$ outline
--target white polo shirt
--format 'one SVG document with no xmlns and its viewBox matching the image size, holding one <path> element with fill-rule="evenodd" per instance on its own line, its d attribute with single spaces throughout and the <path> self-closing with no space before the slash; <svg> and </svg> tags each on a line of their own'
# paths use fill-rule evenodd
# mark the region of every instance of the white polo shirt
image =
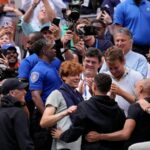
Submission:
<svg viewBox="0 0 150 150">
<path fill-rule="evenodd" d="M 135 86 L 136 82 L 143 79 L 143 76 L 138 72 L 132 69 L 126 68 L 126 70 L 124 74 L 121 79 L 117 80 L 115 79 L 109 71 L 107 72 L 105 73 L 107 73 L 112 77 L 113 83 L 114 83 L 127 92 L 131 94 L 136 96 L 135 91 Z M 115 101 L 117 102 L 120 107 L 121 108 L 123 109 L 126 116 L 127 116 L 128 109 L 130 105 L 130 104 L 127 100 L 122 97 L 118 95 L 116 95 Z"/>
</svg>

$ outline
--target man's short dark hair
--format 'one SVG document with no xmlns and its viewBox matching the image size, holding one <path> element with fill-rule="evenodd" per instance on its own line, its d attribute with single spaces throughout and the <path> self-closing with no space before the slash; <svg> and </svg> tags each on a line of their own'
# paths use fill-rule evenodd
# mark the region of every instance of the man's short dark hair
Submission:
<svg viewBox="0 0 150 150">
<path fill-rule="evenodd" d="M 86 52 L 85 55 L 85 57 L 97 57 L 99 61 L 100 62 L 101 62 L 102 56 L 102 54 L 100 50 L 96 48 L 92 47 L 89 47 Z"/>
<path fill-rule="evenodd" d="M 107 93 L 110 89 L 111 87 L 112 81 L 111 77 L 107 74 L 103 73 L 100 73 L 96 75 L 94 79 L 94 81 L 99 91 L 103 93 Z"/>
<path fill-rule="evenodd" d="M 123 51 L 119 48 L 115 46 L 111 46 L 113 47 L 108 48 L 106 52 L 105 53 L 105 61 L 108 62 L 106 61 L 113 62 L 117 60 L 121 61 L 119 62 L 124 62 L 125 61 Z"/>
<path fill-rule="evenodd" d="M 45 37 L 43 35 L 41 32 L 37 31 L 30 33 L 29 36 L 32 36 L 32 41 L 34 41 L 35 43 L 35 41 Z"/>
<path fill-rule="evenodd" d="M 91 20 L 87 18 L 81 18 L 76 22 L 75 26 L 75 30 L 76 28 L 79 24 L 81 24 L 91 25 Z"/>
<path fill-rule="evenodd" d="M 91 22 L 91 26 L 92 25 L 95 23 L 100 24 L 105 28 L 106 28 L 106 24 L 101 20 L 97 19 L 93 19 Z"/>
<path fill-rule="evenodd" d="M 32 48 L 37 55 L 39 56 L 42 52 L 43 48 L 47 46 L 48 44 L 47 40 L 44 38 L 42 38 L 38 40 L 33 43 Z"/>
</svg>

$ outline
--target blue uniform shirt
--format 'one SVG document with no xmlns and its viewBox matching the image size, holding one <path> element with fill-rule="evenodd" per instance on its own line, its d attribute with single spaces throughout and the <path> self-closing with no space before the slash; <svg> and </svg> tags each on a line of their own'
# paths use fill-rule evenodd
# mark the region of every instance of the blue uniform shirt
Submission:
<svg viewBox="0 0 150 150">
<path fill-rule="evenodd" d="M 138 6 L 136 6 L 133 0 L 126 0 L 126 1 L 119 4 L 117 6 L 114 13 L 114 23 L 117 24 L 124 26 L 122 27 L 127 27 L 132 33 L 133 34 L 134 44 L 141 45 L 150 45 L 150 2 L 149 2 L 146 0 L 142 0 L 141 4 Z"/>
<path fill-rule="evenodd" d="M 28 58 L 23 59 L 20 65 L 18 72 L 18 78 L 23 78 L 28 80 L 26 81 L 29 81 L 30 73 L 34 66 L 38 63 L 39 59 L 39 57 L 35 54 L 33 54 L 27 57 Z M 61 61 L 57 58 L 56 58 L 50 63 L 52 64 L 48 64 L 52 67 L 52 66 L 54 67 L 58 70 L 59 70 L 61 63 Z M 26 100 L 27 101 L 33 100 L 32 99 L 32 97 L 30 92 L 28 91 L 25 98 Z"/>
<path fill-rule="evenodd" d="M 41 96 L 44 103 L 45 103 L 47 96 L 54 90 L 59 88 L 62 83 L 61 79 L 58 73 L 58 72 L 55 67 L 54 67 L 45 61 L 44 61 L 41 59 L 39 59 L 39 61 L 32 70 L 31 73 L 29 81 L 30 82 L 29 87 L 30 91 L 35 90 L 37 90 L 42 91 L 42 95 Z"/>
<path fill-rule="evenodd" d="M 33 54 L 27 57 L 28 58 L 23 59 L 20 65 L 18 72 L 18 77 L 20 78 L 24 78 L 28 80 L 29 80 L 30 74 L 31 71 L 34 66 L 38 63 L 39 59 L 39 57 L 35 54 Z M 61 61 L 57 58 L 55 58 L 51 63 L 51 64 L 49 65 L 54 66 L 58 71 L 61 64 Z"/>
</svg>

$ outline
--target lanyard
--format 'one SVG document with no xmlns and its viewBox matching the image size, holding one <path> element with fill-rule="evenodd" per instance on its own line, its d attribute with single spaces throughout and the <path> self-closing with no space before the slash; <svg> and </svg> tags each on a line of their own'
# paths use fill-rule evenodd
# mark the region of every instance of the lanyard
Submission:
<svg viewBox="0 0 150 150">
<path fill-rule="evenodd" d="M 100 40 L 96 39 L 95 48 L 99 49 L 99 41 Z"/>
</svg>

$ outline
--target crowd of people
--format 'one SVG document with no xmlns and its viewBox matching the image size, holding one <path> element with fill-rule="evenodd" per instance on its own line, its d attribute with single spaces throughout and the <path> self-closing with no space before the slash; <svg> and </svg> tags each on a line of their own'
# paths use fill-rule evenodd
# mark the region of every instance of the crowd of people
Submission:
<svg viewBox="0 0 150 150">
<path fill-rule="evenodd" d="M 21 6 L 17 7 L 15 0 L 2 0 L 0 4 L 0 138 L 0 146 L 2 150 L 150 150 L 150 48 L 150 4 L 149 0 L 58 0 L 21 0 Z M 94 18 L 89 18 L 92 13 L 96 14 Z"/>
</svg>

